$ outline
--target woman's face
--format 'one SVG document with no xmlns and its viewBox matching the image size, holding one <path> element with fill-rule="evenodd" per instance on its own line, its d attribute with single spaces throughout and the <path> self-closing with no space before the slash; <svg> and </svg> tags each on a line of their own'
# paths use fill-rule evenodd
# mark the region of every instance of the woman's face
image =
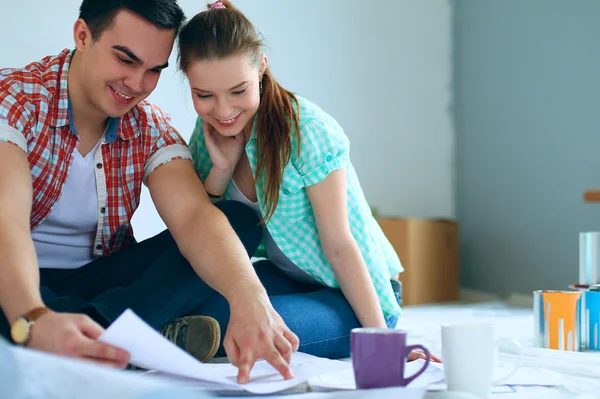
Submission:
<svg viewBox="0 0 600 399">
<path fill-rule="evenodd" d="M 186 74 L 190 84 L 195 110 L 200 117 L 214 127 L 217 132 L 224 136 L 234 136 L 240 133 L 252 120 L 260 104 L 260 96 L 259 83 L 267 65 L 267 58 L 263 55 L 261 64 L 254 62 L 244 53 L 225 58 L 207 61 L 194 61 L 187 69 Z"/>
</svg>

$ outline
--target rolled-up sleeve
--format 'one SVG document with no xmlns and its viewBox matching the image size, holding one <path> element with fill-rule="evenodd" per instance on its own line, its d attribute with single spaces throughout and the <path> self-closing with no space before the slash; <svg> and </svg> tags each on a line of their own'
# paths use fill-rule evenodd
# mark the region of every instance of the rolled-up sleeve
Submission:
<svg viewBox="0 0 600 399">
<path fill-rule="evenodd" d="M 320 182 L 332 172 L 346 167 L 349 162 L 350 143 L 341 126 L 333 120 L 321 119 L 311 119 L 300 125 L 300 155 L 296 162 L 296 167 L 306 187 L 314 185 Z"/>
<path fill-rule="evenodd" d="M 150 156 L 146 162 L 144 172 L 143 182 L 147 185 L 147 178 L 157 169 L 161 166 L 175 160 L 184 159 L 192 160 L 191 152 L 183 139 L 175 129 L 169 126 L 169 127 L 155 142 Z"/>
</svg>

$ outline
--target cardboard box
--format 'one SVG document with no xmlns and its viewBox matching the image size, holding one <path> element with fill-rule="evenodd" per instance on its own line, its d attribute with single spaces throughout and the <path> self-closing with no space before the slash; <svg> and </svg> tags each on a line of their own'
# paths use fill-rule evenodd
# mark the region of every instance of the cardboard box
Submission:
<svg viewBox="0 0 600 399">
<path fill-rule="evenodd" d="M 396 251 L 405 269 L 399 276 L 403 286 L 403 305 L 411 305 L 446 302 L 459 300 L 459 245 L 458 222 L 451 220 L 404 218 L 377 218 L 384 233 Z"/>
</svg>

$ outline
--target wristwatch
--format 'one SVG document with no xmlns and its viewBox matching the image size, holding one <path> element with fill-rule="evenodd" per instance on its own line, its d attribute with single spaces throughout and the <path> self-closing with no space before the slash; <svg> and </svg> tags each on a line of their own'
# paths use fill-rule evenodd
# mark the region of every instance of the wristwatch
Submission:
<svg viewBox="0 0 600 399">
<path fill-rule="evenodd" d="M 21 316 L 12 324 L 11 329 L 11 337 L 14 343 L 18 345 L 25 346 L 30 339 L 31 333 L 31 329 L 34 324 L 36 320 L 44 314 L 51 310 L 46 307 L 38 307 Z"/>
</svg>

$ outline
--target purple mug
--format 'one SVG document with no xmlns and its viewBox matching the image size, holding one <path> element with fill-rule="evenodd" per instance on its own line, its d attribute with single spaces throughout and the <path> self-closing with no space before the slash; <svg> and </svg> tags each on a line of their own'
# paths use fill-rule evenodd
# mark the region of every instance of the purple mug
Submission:
<svg viewBox="0 0 600 399">
<path fill-rule="evenodd" d="M 378 328 L 356 328 L 351 331 L 351 354 L 356 385 L 357 389 L 364 389 L 406 386 L 425 371 L 430 361 L 430 351 L 422 345 L 407 345 L 407 331 L 401 330 Z M 415 349 L 421 349 L 426 355 L 426 362 L 419 371 L 410 377 L 405 377 L 405 366 L 409 353 Z"/>
</svg>

